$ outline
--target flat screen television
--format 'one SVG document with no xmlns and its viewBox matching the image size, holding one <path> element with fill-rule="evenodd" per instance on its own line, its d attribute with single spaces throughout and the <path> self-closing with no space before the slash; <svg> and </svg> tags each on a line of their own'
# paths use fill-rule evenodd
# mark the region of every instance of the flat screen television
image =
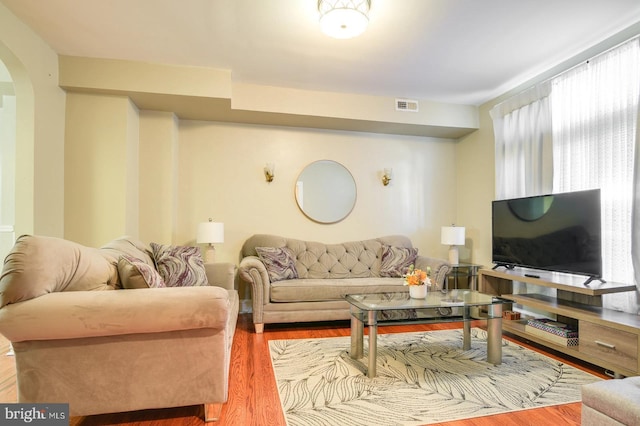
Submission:
<svg viewBox="0 0 640 426">
<path fill-rule="evenodd" d="M 503 266 L 508 268 L 521 267 L 583 275 L 589 277 L 585 284 L 595 279 L 602 281 L 601 228 L 601 212 L 600 189 L 492 201 L 492 259 L 495 268 Z"/>
</svg>

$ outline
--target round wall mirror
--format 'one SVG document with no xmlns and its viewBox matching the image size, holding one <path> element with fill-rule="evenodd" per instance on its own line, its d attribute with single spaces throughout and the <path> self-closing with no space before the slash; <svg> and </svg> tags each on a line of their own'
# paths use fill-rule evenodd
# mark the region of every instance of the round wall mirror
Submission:
<svg viewBox="0 0 640 426">
<path fill-rule="evenodd" d="M 319 223 L 336 223 L 347 217 L 354 207 L 356 199 L 356 187 L 354 179 L 350 172 L 342 164 L 329 160 L 318 160 L 305 167 L 298 177 L 295 188 L 295 195 L 298 206 L 307 217 Z"/>
<path fill-rule="evenodd" d="M 547 195 L 549 196 L 537 197 L 533 197 L 510 200 L 508 203 L 509 208 L 515 216 L 524 221 L 535 221 L 543 217 L 548 211 L 550 209 L 554 199 L 554 195 Z"/>
</svg>

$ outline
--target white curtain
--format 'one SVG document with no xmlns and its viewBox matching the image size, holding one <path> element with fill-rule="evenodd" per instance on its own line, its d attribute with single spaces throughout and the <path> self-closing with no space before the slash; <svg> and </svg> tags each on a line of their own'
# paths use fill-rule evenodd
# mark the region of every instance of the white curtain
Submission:
<svg viewBox="0 0 640 426">
<path fill-rule="evenodd" d="M 495 191 L 496 199 L 501 199 L 550 193 L 552 189 L 553 171 L 551 120 L 549 94 L 550 84 L 541 84 L 494 107 L 490 112 L 494 125 L 496 169 L 496 186 Z"/>
<path fill-rule="evenodd" d="M 553 79 L 551 105 L 553 125 L 553 192 L 562 192 L 595 188 L 601 188 L 602 204 L 603 277 L 609 281 L 624 282 L 635 282 L 631 257 L 632 213 L 634 194 L 634 172 L 637 116 L 640 91 L 640 48 L 637 38 L 617 48 L 603 54 Z M 638 312 L 637 297 L 635 293 L 622 293 L 603 297 L 605 307 L 632 312 Z"/>
<path fill-rule="evenodd" d="M 552 127 L 549 96 L 550 84 L 545 83 L 532 88 L 497 105 L 490 112 L 494 126 L 495 142 L 496 178 L 495 199 L 502 199 L 544 194 L 552 192 L 553 172 Z M 553 294 L 552 289 L 514 281 L 512 292 L 517 293 L 530 293 Z M 537 317 L 548 313 L 526 306 L 518 305 L 518 310 L 527 315 Z"/>
</svg>

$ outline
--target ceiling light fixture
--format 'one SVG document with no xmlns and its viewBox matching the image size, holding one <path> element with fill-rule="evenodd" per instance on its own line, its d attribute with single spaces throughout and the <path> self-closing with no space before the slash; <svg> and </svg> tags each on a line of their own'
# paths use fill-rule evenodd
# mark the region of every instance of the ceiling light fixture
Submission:
<svg viewBox="0 0 640 426">
<path fill-rule="evenodd" d="M 361 34 L 366 30 L 368 23 L 368 15 L 370 8 L 371 0 L 318 0 L 318 10 L 320 14 L 320 24 L 322 32 L 331 37 L 341 39 L 346 39 L 355 37 Z"/>
</svg>

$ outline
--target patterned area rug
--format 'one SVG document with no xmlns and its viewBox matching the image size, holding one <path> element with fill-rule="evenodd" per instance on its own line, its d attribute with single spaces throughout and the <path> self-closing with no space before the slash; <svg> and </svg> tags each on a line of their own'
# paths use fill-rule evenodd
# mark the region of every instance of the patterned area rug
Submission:
<svg viewBox="0 0 640 426">
<path fill-rule="evenodd" d="M 363 373 L 363 367 L 349 357 L 350 337 L 269 341 L 270 353 L 285 417 L 289 426 L 352 425 L 421 425 L 579 401 L 581 397 L 580 385 L 602 380 L 595 376 L 503 339 L 503 364 L 495 366 L 486 362 L 486 331 L 473 327 L 471 350 L 462 351 L 462 329 L 413 333 L 385 334 L 378 335 L 378 349 L 377 378 L 369 379 Z M 366 365 L 367 345 L 365 336 L 365 357 L 362 361 Z"/>
</svg>

